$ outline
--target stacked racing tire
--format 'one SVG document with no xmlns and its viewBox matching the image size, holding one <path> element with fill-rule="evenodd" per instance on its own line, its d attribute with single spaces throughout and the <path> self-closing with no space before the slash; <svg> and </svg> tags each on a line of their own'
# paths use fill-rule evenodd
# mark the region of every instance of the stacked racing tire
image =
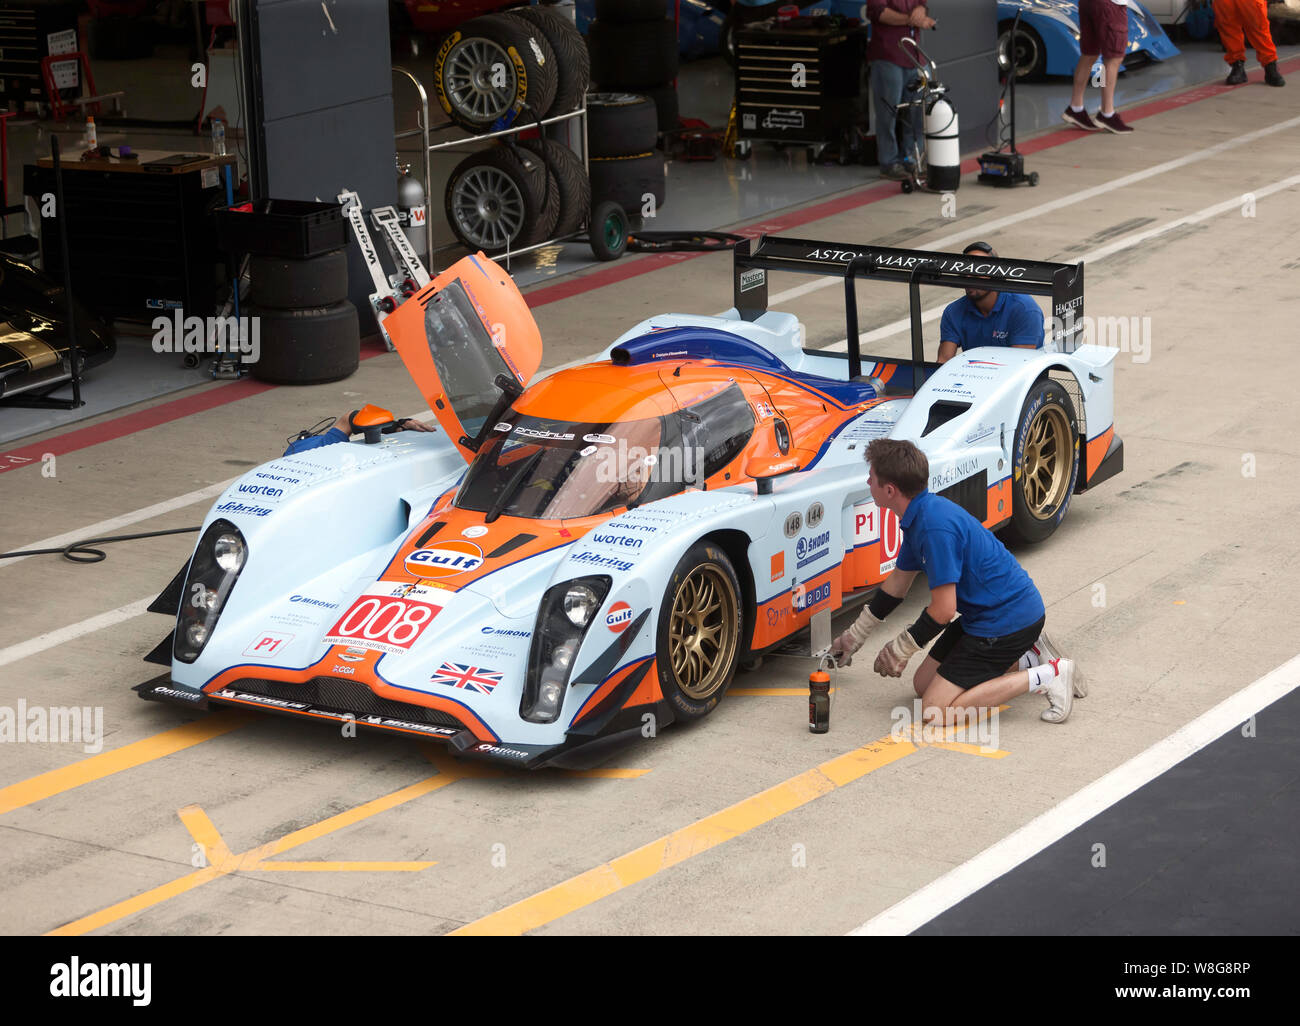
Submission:
<svg viewBox="0 0 1300 1026">
<path fill-rule="evenodd" d="M 275 384 L 304 385 L 327 383 L 349 377 L 359 366 L 360 330 L 356 307 L 348 300 L 348 270 L 346 249 L 338 249 L 302 258 L 257 254 L 250 256 L 250 296 L 252 303 L 245 313 L 257 319 L 260 343 L 260 357 L 250 368 L 256 379 Z"/>
<path fill-rule="evenodd" d="M 672 132 L 678 128 L 678 99 L 675 84 L 679 60 L 679 47 L 673 7 L 669 0 L 595 0 L 596 19 L 589 28 L 588 41 L 591 52 L 592 76 L 602 91 L 634 93 L 650 97 L 657 108 L 658 132 Z"/>
</svg>

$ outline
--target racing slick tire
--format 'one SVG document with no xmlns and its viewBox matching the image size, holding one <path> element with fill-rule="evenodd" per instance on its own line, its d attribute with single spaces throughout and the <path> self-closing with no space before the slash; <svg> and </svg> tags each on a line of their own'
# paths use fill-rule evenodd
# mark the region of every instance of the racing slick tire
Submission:
<svg viewBox="0 0 1300 1026">
<path fill-rule="evenodd" d="M 678 92 L 675 84 L 670 83 L 661 86 L 645 88 L 642 93 L 654 102 L 657 114 L 657 128 L 659 133 L 672 133 L 678 130 L 680 109 Z"/>
<path fill-rule="evenodd" d="M 546 39 L 555 55 L 557 63 L 557 86 L 554 99 L 544 116 L 549 117 L 567 113 L 579 108 L 590 84 L 590 57 L 585 42 L 574 25 L 549 9 L 529 6 L 512 9 L 507 13 L 531 23 Z"/>
<path fill-rule="evenodd" d="M 1055 381 L 1044 379 L 1036 383 L 1026 396 L 1018 422 L 1013 451 L 1012 496 L 1012 516 L 1004 530 L 1010 540 L 1029 543 L 1042 541 L 1052 534 L 1066 516 L 1079 472 L 1080 452 L 1079 433 L 1071 399 L 1063 387 Z"/>
<path fill-rule="evenodd" d="M 712 711 L 733 681 L 740 655 L 743 611 L 740 585 L 733 566 L 721 548 L 704 540 L 693 545 L 678 563 L 665 590 L 657 630 L 657 673 L 662 692 L 678 720 L 699 720 Z"/>
<path fill-rule="evenodd" d="M 676 28 L 672 21 L 666 20 L 623 25 L 597 21 L 590 26 L 588 35 L 591 58 L 592 77 L 602 89 L 638 91 L 643 88 L 661 85 L 677 78 L 679 58 Z"/>
<path fill-rule="evenodd" d="M 628 93 L 608 93 L 596 92 L 587 95 L 588 148 L 590 158 L 618 157 L 652 150 L 657 143 L 658 119 L 656 104 L 647 96 Z"/>
<path fill-rule="evenodd" d="M 345 300 L 331 305 L 291 310 L 253 307 L 248 312 L 260 318 L 260 358 L 251 367 L 252 377 L 272 384 L 303 385 L 328 383 L 348 377 L 359 365 L 360 334 L 358 312 L 352 303 Z"/>
<path fill-rule="evenodd" d="M 560 237 L 577 232 L 585 221 L 591 208 L 591 185 L 585 168 L 580 158 L 567 146 L 553 141 L 527 140 L 520 145 L 538 156 L 546 164 L 549 175 L 553 178 L 558 198 L 558 217 L 551 231 L 554 236 Z"/>
<path fill-rule="evenodd" d="M 261 307 L 286 309 L 333 305 L 348 298 L 348 269 L 346 249 L 338 249 L 303 259 L 253 254 L 250 258 L 250 291 L 252 302 Z"/>
<path fill-rule="evenodd" d="M 525 108 L 539 118 L 553 105 L 558 85 L 558 60 L 542 32 L 522 18 L 496 14 L 474 18 L 457 27 L 442 43 L 434 58 L 434 84 L 442 109 L 461 127 L 480 133 L 499 123 L 507 127 L 514 124 Z"/>
<path fill-rule="evenodd" d="M 655 214 L 662 208 L 665 198 L 666 177 L 663 154 L 653 151 L 630 156 L 593 159 L 589 164 L 593 202 L 598 204 L 609 199 L 617 203 L 631 216 L 643 216 L 647 196 L 653 197 Z"/>
<path fill-rule="evenodd" d="M 595 19 L 612 24 L 629 24 L 647 21 L 658 21 L 672 16 L 667 0 L 595 0 Z"/>
<path fill-rule="evenodd" d="M 545 238 L 559 216 L 558 191 L 549 205 L 551 183 L 543 162 L 534 153 L 499 145 L 469 155 L 455 167 L 448 179 L 444 197 L 444 207 L 449 226 L 460 242 L 473 252 L 480 249 L 490 256 L 505 252 L 507 248 L 517 249 Z"/>
</svg>

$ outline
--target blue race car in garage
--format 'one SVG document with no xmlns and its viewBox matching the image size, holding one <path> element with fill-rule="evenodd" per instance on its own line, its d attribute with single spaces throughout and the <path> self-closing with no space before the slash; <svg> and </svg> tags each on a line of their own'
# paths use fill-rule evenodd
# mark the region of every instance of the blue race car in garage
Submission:
<svg viewBox="0 0 1300 1026">
<path fill-rule="evenodd" d="M 1014 20 L 1018 11 L 1022 17 L 1015 45 L 1015 58 L 1019 79 L 1040 79 L 1049 75 L 1071 76 L 1080 56 L 1080 35 L 1077 0 L 998 0 L 999 46 L 1005 50 L 1009 43 Z M 1156 19 L 1138 0 L 1127 0 L 1129 33 L 1125 67 L 1147 60 L 1167 60 L 1180 53 Z"/>
</svg>

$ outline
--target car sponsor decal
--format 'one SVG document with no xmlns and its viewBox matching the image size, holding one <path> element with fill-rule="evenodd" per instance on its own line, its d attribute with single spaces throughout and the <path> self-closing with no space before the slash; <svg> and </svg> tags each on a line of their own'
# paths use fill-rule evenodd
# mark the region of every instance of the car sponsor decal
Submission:
<svg viewBox="0 0 1300 1026">
<path fill-rule="evenodd" d="M 772 555 L 770 561 L 770 566 L 771 582 L 775 582 L 781 580 L 785 575 L 785 553 L 783 551 Z"/>
<path fill-rule="evenodd" d="M 489 695 L 502 681 L 503 673 L 488 669 L 461 663 L 444 662 L 430 678 L 430 682 L 435 685 L 451 687 Z"/>
<path fill-rule="evenodd" d="M 350 663 L 354 663 L 362 661 L 366 658 L 367 654 L 365 649 L 349 646 L 342 652 L 337 654 L 336 658 Z"/>
<path fill-rule="evenodd" d="M 307 703 L 282 700 L 260 695 L 243 692 L 233 688 L 225 688 L 207 696 L 214 699 L 268 706 L 291 712 L 344 722 L 351 721 L 364 726 L 412 732 L 445 738 L 449 738 L 459 733 L 458 729 L 394 718 L 371 715 L 360 716 L 350 713 L 313 707 Z"/>
<path fill-rule="evenodd" d="M 296 635 L 266 632 L 255 638 L 245 650 L 243 654 L 250 657 L 272 659 L 290 643 Z"/>
<path fill-rule="evenodd" d="M 739 277 L 739 286 L 742 293 L 764 285 L 766 281 L 765 269 L 759 268 L 742 271 Z"/>
<path fill-rule="evenodd" d="M 815 502 L 808 508 L 805 519 L 807 526 L 811 529 L 816 529 L 822 521 L 824 514 L 824 508 L 823 504 L 819 502 Z"/>
<path fill-rule="evenodd" d="M 375 595 L 363 595 L 343 614 L 323 640 L 328 644 L 375 650 L 390 654 L 401 654 L 407 651 L 441 610 L 441 606 L 406 598 L 394 598 Z"/>
<path fill-rule="evenodd" d="M 896 514 L 889 510 L 880 510 L 873 501 L 854 506 L 854 548 L 880 541 L 880 573 L 888 573 L 894 569 L 902 538 L 901 522 Z"/>
<path fill-rule="evenodd" d="M 797 569 L 801 569 L 806 566 L 819 561 L 829 555 L 831 535 L 830 530 L 816 535 L 800 537 L 796 545 Z"/>
<path fill-rule="evenodd" d="M 472 525 L 462 530 L 462 537 L 469 538 L 476 538 L 487 534 L 489 529 L 483 525 Z"/>
<path fill-rule="evenodd" d="M 795 589 L 793 593 L 793 608 L 798 612 L 810 611 L 830 598 L 831 582 L 827 581 L 817 587 L 810 590 L 802 586 Z"/>
<path fill-rule="evenodd" d="M 633 609 L 625 602 L 620 601 L 611 605 L 604 619 L 605 625 L 611 632 L 618 634 L 626 630 L 633 618 Z"/>
<path fill-rule="evenodd" d="M 433 547 L 413 550 L 403 561 L 407 572 L 420 578 L 439 579 L 478 569 L 485 562 L 482 549 L 472 542 L 452 539 Z"/>
<path fill-rule="evenodd" d="M 787 538 L 791 538 L 798 534 L 802 527 L 802 515 L 797 511 L 789 514 L 785 520 L 784 527 L 784 533 Z"/>
</svg>

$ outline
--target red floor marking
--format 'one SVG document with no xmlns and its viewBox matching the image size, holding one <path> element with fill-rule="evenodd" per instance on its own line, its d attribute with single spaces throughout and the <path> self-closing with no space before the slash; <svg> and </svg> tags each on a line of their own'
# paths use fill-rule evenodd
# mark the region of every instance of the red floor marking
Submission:
<svg viewBox="0 0 1300 1026">
<path fill-rule="evenodd" d="M 0 474 L 39 461 L 46 452 L 61 455 L 156 426 L 279 387 L 245 379 L 88 427 L 78 429 L 0 454 Z M 554 303 L 706 255 L 701 253 L 649 254 L 600 270 L 525 292 L 531 309 Z M 734 230 L 748 237 L 785 231 L 898 195 L 899 188 L 896 182 L 881 181 L 844 195 Z M 1246 87 L 1210 83 L 1124 111 L 1125 120 L 1133 122 Z M 1088 133 L 1064 127 L 1018 144 L 1017 149 L 1026 156 L 1092 135 L 1105 136 L 1106 132 Z M 1280 72 L 1300 70 L 1300 56 L 1279 63 Z M 385 352 L 375 345 L 363 345 L 362 360 Z M 978 163 L 974 158 L 962 162 L 963 175 L 977 171 Z M 1263 82 L 1263 70 L 1258 68 L 1249 74 L 1251 84 Z"/>
</svg>

